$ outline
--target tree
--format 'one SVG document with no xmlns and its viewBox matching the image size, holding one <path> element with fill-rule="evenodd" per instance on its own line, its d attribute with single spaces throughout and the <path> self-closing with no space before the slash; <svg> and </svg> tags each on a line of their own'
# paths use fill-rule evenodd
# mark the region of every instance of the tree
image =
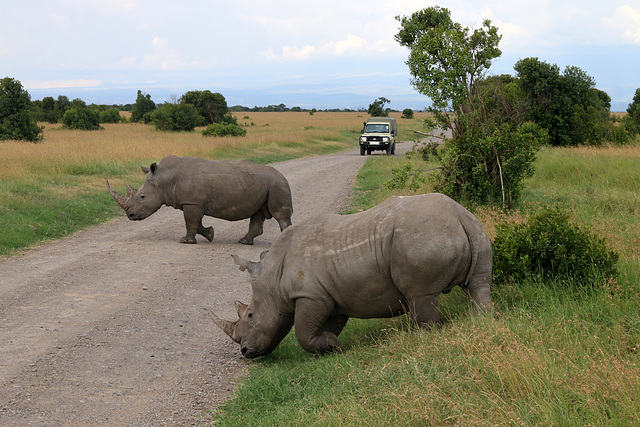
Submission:
<svg viewBox="0 0 640 427">
<path fill-rule="evenodd" d="M 7 77 L 0 81 L 0 140 L 5 140 L 9 139 L 18 140 L 27 140 L 35 143 L 42 140 L 43 128 L 37 125 L 30 115 L 30 106 L 31 102 L 29 93 L 23 88 L 20 81 Z"/>
<path fill-rule="evenodd" d="M 449 10 L 438 7 L 431 7 L 415 13 L 408 17 L 395 17 L 402 25 L 395 39 L 410 50 L 407 62 L 412 76 L 411 83 L 418 91 L 431 99 L 432 105 L 429 109 L 436 119 L 425 121 L 429 128 L 450 129 L 452 138 L 445 141 L 441 156 L 442 165 L 435 177 L 436 189 L 457 199 L 464 199 L 478 203 L 500 202 L 505 207 L 511 206 L 520 193 L 523 180 L 531 174 L 540 138 L 544 137 L 544 132 L 535 125 L 524 123 L 518 118 L 516 106 L 506 102 L 514 96 L 513 87 L 502 81 L 485 78 L 492 60 L 502 55 L 498 45 L 501 37 L 489 20 L 484 20 L 482 28 L 472 31 L 452 21 Z M 405 175 L 412 171 L 397 170 L 396 182 L 408 182 Z M 504 111 L 512 115 L 503 119 Z"/>
<path fill-rule="evenodd" d="M 470 113 L 476 104 L 472 101 L 478 96 L 478 87 L 480 80 L 489 68 L 492 60 L 502 55 L 498 45 L 501 37 L 489 20 L 484 20 L 482 29 L 471 30 L 452 21 L 449 10 L 437 6 L 424 9 L 414 13 L 410 16 L 396 17 L 402 26 L 394 38 L 398 43 L 410 49 L 409 57 L 406 62 L 412 76 L 411 82 L 418 92 L 430 98 L 433 104 L 428 110 L 436 114 L 436 121 L 439 126 L 451 129 L 455 138 L 466 131 L 457 120 L 463 114 Z M 452 116 L 444 113 L 451 110 L 457 114 Z"/>
<path fill-rule="evenodd" d="M 147 123 L 144 116 L 152 112 L 156 109 L 156 105 L 151 99 L 150 94 L 143 94 L 141 90 L 138 90 L 137 95 L 136 101 L 132 109 L 131 114 L 131 121 L 136 122 L 145 121 L 143 122 Z"/>
<path fill-rule="evenodd" d="M 384 104 L 392 102 L 384 97 L 380 97 L 375 100 L 371 105 L 370 103 L 368 110 L 368 114 L 373 117 L 386 117 L 389 115 L 389 111 L 384 109 Z"/>
<path fill-rule="evenodd" d="M 528 118 L 548 131 L 551 145 L 560 146 L 602 143 L 608 134 L 612 132 L 612 126 L 609 120 L 610 98 L 606 93 L 595 88 L 595 80 L 579 67 L 569 66 L 561 73 L 558 66 L 541 61 L 537 58 L 526 58 L 518 61 L 514 67 L 519 85 L 528 101 Z"/>
<path fill-rule="evenodd" d="M 414 118 L 414 112 L 411 108 L 407 108 L 403 110 L 401 118 L 412 119 Z"/>
<path fill-rule="evenodd" d="M 628 105 L 627 110 L 627 114 L 628 114 L 626 119 L 627 127 L 633 135 L 640 133 L 640 87 L 635 92 L 632 102 Z"/>
<path fill-rule="evenodd" d="M 207 125 L 215 123 L 221 123 L 223 118 L 229 112 L 226 100 L 222 94 L 218 93 L 213 93 L 208 90 L 203 91 L 187 91 L 180 99 L 180 104 L 190 104 L 197 108 L 198 113 L 202 118 L 202 124 Z"/>
</svg>

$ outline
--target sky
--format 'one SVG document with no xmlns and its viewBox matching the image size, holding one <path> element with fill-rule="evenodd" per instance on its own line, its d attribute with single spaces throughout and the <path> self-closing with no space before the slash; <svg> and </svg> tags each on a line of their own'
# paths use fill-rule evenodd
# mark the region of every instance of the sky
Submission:
<svg viewBox="0 0 640 427">
<path fill-rule="evenodd" d="M 560 67 L 577 66 L 595 79 L 597 88 L 607 92 L 612 99 L 612 111 L 625 111 L 640 83 L 640 0 L 420 0 L 327 0 L 310 2 L 283 0 L 54 0 L 0 0 L 0 78 L 9 77 L 19 80 L 34 100 L 62 95 L 98 104 L 133 104 L 139 89 L 157 103 L 174 101 L 189 90 L 208 90 L 224 94 L 228 105 L 261 106 L 284 104 L 288 107 L 365 109 L 379 96 L 391 100 L 389 108 L 423 110 L 431 102 L 412 87 L 406 61 L 409 51 L 393 39 L 400 26 L 396 18 L 434 5 L 450 9 L 453 20 L 468 28 L 480 28 L 487 18 L 500 32 L 502 56 L 494 61 L 488 74 L 515 74 L 513 67 L 519 59 L 532 57 Z"/>
</svg>

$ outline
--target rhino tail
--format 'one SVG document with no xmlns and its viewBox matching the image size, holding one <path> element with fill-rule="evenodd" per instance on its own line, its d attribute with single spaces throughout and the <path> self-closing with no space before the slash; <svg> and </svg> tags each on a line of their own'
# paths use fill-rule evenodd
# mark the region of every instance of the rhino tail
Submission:
<svg viewBox="0 0 640 427">
<path fill-rule="evenodd" d="M 476 272 L 479 262 L 480 256 L 486 248 L 485 246 L 488 242 L 488 238 L 482 225 L 477 218 L 467 211 L 461 220 L 461 224 L 467 236 L 470 245 L 471 257 L 470 265 L 464 281 L 463 287 L 466 288 L 468 287 L 472 278 Z"/>
<path fill-rule="evenodd" d="M 469 295 L 474 303 L 474 310 L 487 311 L 491 311 L 491 295 L 490 297 L 492 278 L 492 253 L 491 244 L 485 230 L 479 220 L 469 212 L 466 212 L 464 217 L 461 222 L 467 236 L 470 245 L 471 257 L 471 261 L 462 287 Z"/>
</svg>

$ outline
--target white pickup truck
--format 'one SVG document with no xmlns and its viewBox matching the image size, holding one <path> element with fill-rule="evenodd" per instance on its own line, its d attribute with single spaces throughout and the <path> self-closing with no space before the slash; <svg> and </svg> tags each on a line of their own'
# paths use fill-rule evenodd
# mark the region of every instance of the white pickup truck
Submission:
<svg viewBox="0 0 640 427">
<path fill-rule="evenodd" d="M 395 155 L 395 148 L 396 138 L 398 134 L 397 124 L 395 118 L 371 117 L 364 124 L 359 141 L 360 147 L 360 154 L 364 156 L 365 152 L 369 155 L 375 150 L 385 150 L 387 155 Z"/>
</svg>

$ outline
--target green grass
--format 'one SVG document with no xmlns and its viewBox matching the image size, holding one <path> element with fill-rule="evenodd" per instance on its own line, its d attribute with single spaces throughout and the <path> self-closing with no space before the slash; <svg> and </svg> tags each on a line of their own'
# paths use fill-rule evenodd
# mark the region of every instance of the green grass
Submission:
<svg viewBox="0 0 640 427">
<path fill-rule="evenodd" d="M 249 375 L 241 384 L 234 398 L 217 410 L 212 419 L 221 426 L 314 425 L 321 426 L 472 425 L 637 425 L 640 420 L 640 264 L 637 257 L 638 231 L 637 174 L 632 166 L 639 161 L 608 147 L 595 152 L 567 149 L 548 149 L 540 153 L 535 176 L 528 181 L 521 205 L 511 214 L 478 212 L 487 224 L 524 217 L 544 203 L 559 203 L 573 212 L 575 220 L 587 222 L 621 253 L 620 279 L 589 293 L 561 288 L 561 284 L 533 282 L 501 284 L 493 289 L 496 316 L 471 316 L 468 301 L 459 288 L 440 298 L 443 326 L 428 332 L 415 328 L 406 318 L 365 320 L 351 319 L 341 336 L 345 351 L 317 358 L 303 351 L 291 333 L 271 355 L 252 361 Z M 383 185 L 391 176 L 390 170 L 403 160 L 399 158 L 377 157 L 369 160 L 357 177 L 354 212 L 377 204 L 391 193 Z"/>
</svg>

